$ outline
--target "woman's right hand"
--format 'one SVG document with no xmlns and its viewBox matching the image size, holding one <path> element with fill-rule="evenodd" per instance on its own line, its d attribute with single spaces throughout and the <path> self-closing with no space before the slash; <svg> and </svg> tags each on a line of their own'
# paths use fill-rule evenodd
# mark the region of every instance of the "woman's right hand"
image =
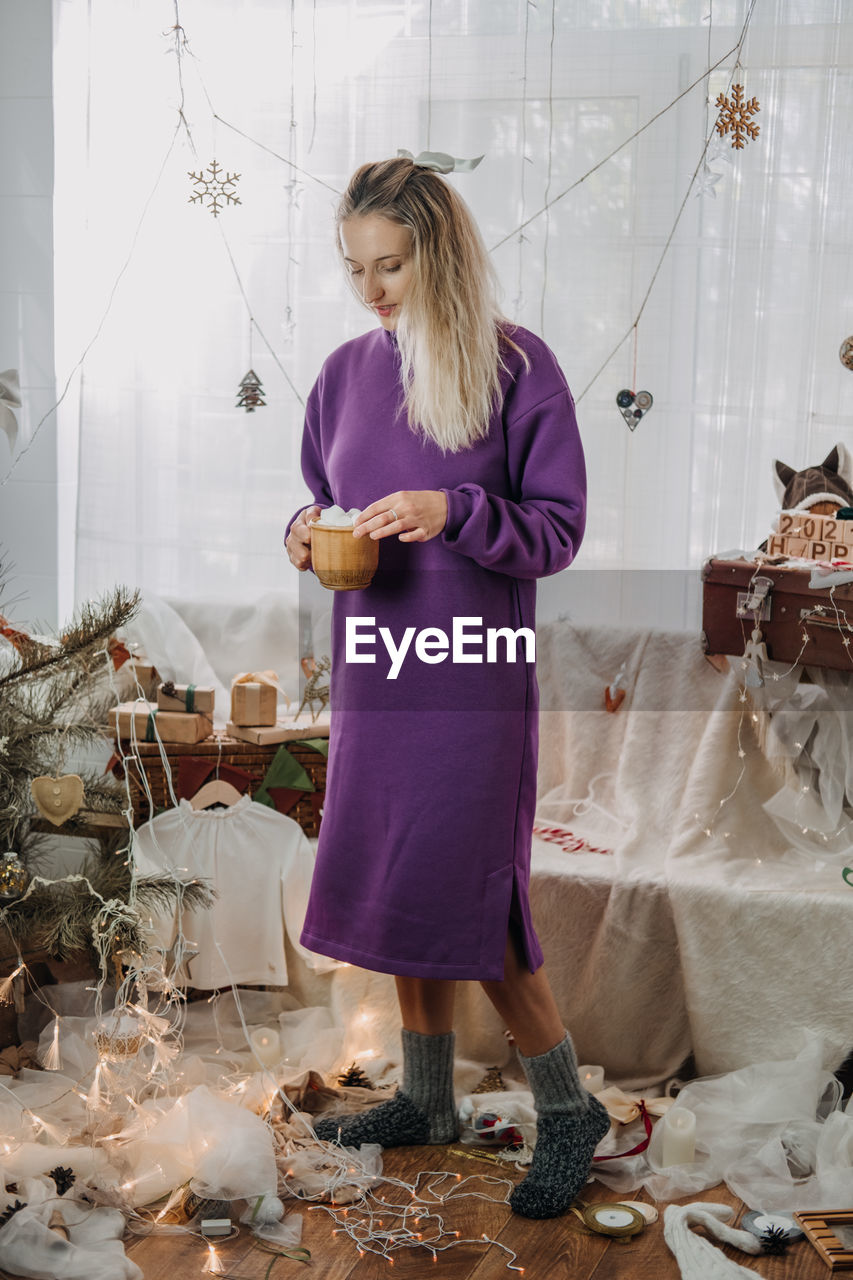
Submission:
<svg viewBox="0 0 853 1280">
<path fill-rule="evenodd" d="M 321 509 L 317 504 L 305 509 L 297 516 L 292 525 L 285 543 L 286 550 L 291 561 L 298 570 L 302 572 L 311 568 L 311 553 L 310 532 L 308 522 L 317 518 L 321 513 Z"/>
</svg>

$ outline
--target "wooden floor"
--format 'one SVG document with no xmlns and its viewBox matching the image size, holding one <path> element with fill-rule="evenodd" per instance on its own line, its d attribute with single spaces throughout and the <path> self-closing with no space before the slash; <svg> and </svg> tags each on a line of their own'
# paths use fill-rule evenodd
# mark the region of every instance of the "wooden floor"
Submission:
<svg viewBox="0 0 853 1280">
<path fill-rule="evenodd" d="M 658 1205 L 662 1217 L 629 1243 L 586 1234 L 574 1214 L 542 1222 L 532 1222 L 513 1215 L 508 1206 L 469 1198 L 441 1209 L 447 1229 L 458 1230 L 462 1238 L 479 1239 L 484 1231 L 516 1252 L 527 1280 L 679 1280 L 679 1268 L 662 1237 L 663 1204 Z M 359 1257 L 354 1243 L 345 1236 L 332 1236 L 332 1223 L 326 1211 L 296 1205 L 304 1220 L 302 1244 L 311 1251 L 310 1263 L 275 1257 L 257 1248 L 244 1227 L 241 1236 L 217 1245 L 225 1276 L 241 1280 L 278 1280 L 301 1275 L 329 1280 L 374 1280 L 405 1277 L 414 1280 L 513 1280 L 519 1272 L 506 1269 L 507 1253 L 486 1244 L 460 1244 L 439 1255 L 435 1265 L 425 1250 L 399 1249 L 393 1255 L 393 1264 L 377 1256 Z M 197 1239 L 168 1236 L 134 1239 L 125 1246 L 148 1280 L 196 1280 L 205 1265 L 205 1246 Z M 824 1280 L 829 1272 L 807 1240 L 798 1240 L 783 1257 L 753 1257 L 726 1247 L 726 1255 L 769 1280 Z M 452 1155 L 445 1147 L 390 1150 L 383 1155 L 385 1173 L 412 1183 L 419 1169 L 448 1170 L 466 1177 L 475 1172 L 498 1173 L 492 1165 Z M 735 1226 L 745 1207 L 722 1186 L 692 1199 L 726 1203 L 736 1208 Z M 618 1198 L 600 1183 L 589 1184 L 581 1197 L 588 1202 Z M 641 1194 L 624 1198 L 649 1199 Z"/>
</svg>

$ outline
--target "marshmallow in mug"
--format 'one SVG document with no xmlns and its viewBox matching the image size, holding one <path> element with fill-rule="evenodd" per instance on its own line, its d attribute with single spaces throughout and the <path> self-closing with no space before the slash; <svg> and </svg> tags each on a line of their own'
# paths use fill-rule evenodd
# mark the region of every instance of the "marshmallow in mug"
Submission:
<svg viewBox="0 0 853 1280">
<path fill-rule="evenodd" d="M 345 512 L 339 505 L 334 505 L 323 510 L 320 515 L 313 523 L 326 527 L 341 528 L 353 527 L 356 519 L 361 513 L 360 509 L 353 508 Z"/>
</svg>

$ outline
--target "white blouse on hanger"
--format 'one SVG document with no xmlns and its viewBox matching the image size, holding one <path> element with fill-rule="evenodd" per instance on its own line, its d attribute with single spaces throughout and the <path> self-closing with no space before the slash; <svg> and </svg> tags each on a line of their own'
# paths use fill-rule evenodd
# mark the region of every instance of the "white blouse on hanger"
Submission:
<svg viewBox="0 0 853 1280">
<path fill-rule="evenodd" d="M 172 874 L 179 880 L 197 878 L 207 880 L 218 894 L 210 910 L 183 910 L 182 928 L 189 950 L 198 952 L 188 963 L 188 982 L 204 991 L 240 983 L 288 985 L 284 943 L 285 929 L 291 944 L 313 970 L 327 971 L 338 963 L 308 950 L 299 942 L 315 862 L 310 844 L 298 822 L 245 796 L 226 809 L 194 810 L 187 799 L 153 818 L 135 832 L 132 851 L 137 875 Z M 176 912 L 152 915 L 153 945 L 168 951 L 177 933 Z"/>
</svg>

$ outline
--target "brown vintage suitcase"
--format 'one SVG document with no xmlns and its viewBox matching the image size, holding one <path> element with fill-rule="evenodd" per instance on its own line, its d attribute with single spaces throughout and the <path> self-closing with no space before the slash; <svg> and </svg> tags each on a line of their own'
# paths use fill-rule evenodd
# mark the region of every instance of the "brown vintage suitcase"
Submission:
<svg viewBox="0 0 853 1280">
<path fill-rule="evenodd" d="M 840 669 L 853 669 L 853 583 L 843 583 L 834 587 L 810 588 L 810 569 L 759 564 L 745 560 L 717 560 L 711 557 L 703 567 L 703 651 L 710 655 L 742 655 L 755 625 L 759 627 L 770 660 Z"/>
</svg>

